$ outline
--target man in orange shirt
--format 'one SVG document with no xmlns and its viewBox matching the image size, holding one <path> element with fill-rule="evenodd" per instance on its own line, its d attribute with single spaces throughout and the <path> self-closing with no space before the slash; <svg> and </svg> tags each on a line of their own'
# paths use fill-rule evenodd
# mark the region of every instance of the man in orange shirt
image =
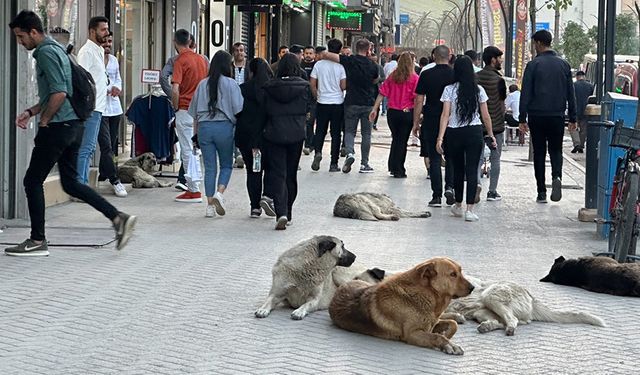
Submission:
<svg viewBox="0 0 640 375">
<path fill-rule="evenodd" d="M 188 31 L 181 29 L 176 31 L 174 38 L 175 47 L 179 54 L 174 64 L 174 69 L 172 77 L 172 92 L 171 99 L 173 106 L 176 111 L 176 130 L 181 150 L 181 157 L 185 170 L 188 170 L 189 166 L 190 155 L 193 151 L 192 139 L 193 133 L 193 118 L 189 115 L 187 111 L 193 95 L 200 81 L 206 78 L 208 74 L 208 66 L 204 59 L 199 55 L 189 48 L 190 40 L 190 35 Z M 202 197 L 200 192 L 198 183 L 188 180 L 188 190 L 174 199 L 179 202 L 196 203 L 202 202 Z"/>
</svg>

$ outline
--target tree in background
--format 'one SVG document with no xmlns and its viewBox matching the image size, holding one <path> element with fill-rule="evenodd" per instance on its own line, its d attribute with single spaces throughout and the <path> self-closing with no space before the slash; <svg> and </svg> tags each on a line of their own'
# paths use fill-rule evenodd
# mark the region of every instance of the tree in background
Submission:
<svg viewBox="0 0 640 375">
<path fill-rule="evenodd" d="M 545 0 L 544 5 L 550 10 L 554 10 L 555 15 L 554 20 L 554 40 L 559 44 L 560 20 L 560 10 L 567 10 L 572 4 L 572 0 Z"/>
<path fill-rule="evenodd" d="M 572 68 L 579 68 L 580 65 L 584 58 L 584 55 L 589 53 L 592 45 L 592 42 L 582 26 L 575 22 L 569 21 L 565 27 L 562 36 L 562 43 L 560 46 L 567 60 Z"/>
<path fill-rule="evenodd" d="M 638 20 L 636 16 L 632 14 L 625 13 L 616 15 L 616 31 L 615 46 L 616 54 L 627 55 L 635 55 L 639 52 L 638 27 Z"/>
</svg>

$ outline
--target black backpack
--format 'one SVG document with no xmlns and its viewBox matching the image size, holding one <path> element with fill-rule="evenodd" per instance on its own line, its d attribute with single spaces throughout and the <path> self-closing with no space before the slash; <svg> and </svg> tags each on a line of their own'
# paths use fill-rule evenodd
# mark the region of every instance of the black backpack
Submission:
<svg viewBox="0 0 640 375">
<path fill-rule="evenodd" d="M 95 82 L 90 73 L 77 63 L 74 56 L 66 51 L 65 52 L 69 59 L 71 69 L 71 73 L 73 93 L 69 98 L 70 103 L 74 111 L 81 121 L 90 118 L 95 108 L 96 96 Z"/>
</svg>

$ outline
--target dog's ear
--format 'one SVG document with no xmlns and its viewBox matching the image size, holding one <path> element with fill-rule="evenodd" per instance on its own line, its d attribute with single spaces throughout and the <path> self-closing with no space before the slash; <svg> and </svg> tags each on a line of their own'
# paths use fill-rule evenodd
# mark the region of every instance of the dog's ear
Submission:
<svg viewBox="0 0 640 375">
<path fill-rule="evenodd" d="M 385 275 L 385 271 L 381 269 L 377 268 L 372 268 L 374 269 L 368 269 L 367 272 L 371 277 L 379 281 L 381 281 L 384 279 Z"/>
<path fill-rule="evenodd" d="M 327 251 L 330 251 L 336 247 L 336 243 L 330 238 L 332 237 L 324 236 L 320 236 L 318 239 L 318 257 L 322 257 Z"/>
<path fill-rule="evenodd" d="M 418 271 L 421 279 L 425 279 L 426 278 L 430 279 L 438 275 L 437 274 L 436 268 L 434 263 L 428 263 L 418 268 Z"/>
<path fill-rule="evenodd" d="M 554 262 L 554 264 L 556 264 L 564 262 L 566 260 L 563 256 L 559 256 L 561 257 L 556 258 Z"/>
<path fill-rule="evenodd" d="M 551 275 L 552 274 L 548 274 L 548 275 L 541 279 L 540 278 L 540 282 L 552 282 Z"/>
</svg>

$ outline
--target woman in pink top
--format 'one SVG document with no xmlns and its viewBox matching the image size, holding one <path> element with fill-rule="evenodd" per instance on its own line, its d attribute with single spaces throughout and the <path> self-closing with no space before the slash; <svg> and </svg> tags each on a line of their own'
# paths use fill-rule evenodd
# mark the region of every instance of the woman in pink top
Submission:
<svg viewBox="0 0 640 375">
<path fill-rule="evenodd" d="M 414 100 L 416 95 L 415 91 L 419 77 L 415 72 L 412 56 L 407 52 L 403 52 L 398 59 L 398 66 L 384 82 L 380 88 L 378 96 L 369 117 L 372 122 L 375 117 L 378 109 L 384 97 L 388 100 L 387 122 L 392 134 L 392 140 L 388 163 L 388 169 L 392 176 L 396 178 L 405 178 L 407 177 L 404 165 L 407 151 L 407 143 L 412 129 Z"/>
</svg>

